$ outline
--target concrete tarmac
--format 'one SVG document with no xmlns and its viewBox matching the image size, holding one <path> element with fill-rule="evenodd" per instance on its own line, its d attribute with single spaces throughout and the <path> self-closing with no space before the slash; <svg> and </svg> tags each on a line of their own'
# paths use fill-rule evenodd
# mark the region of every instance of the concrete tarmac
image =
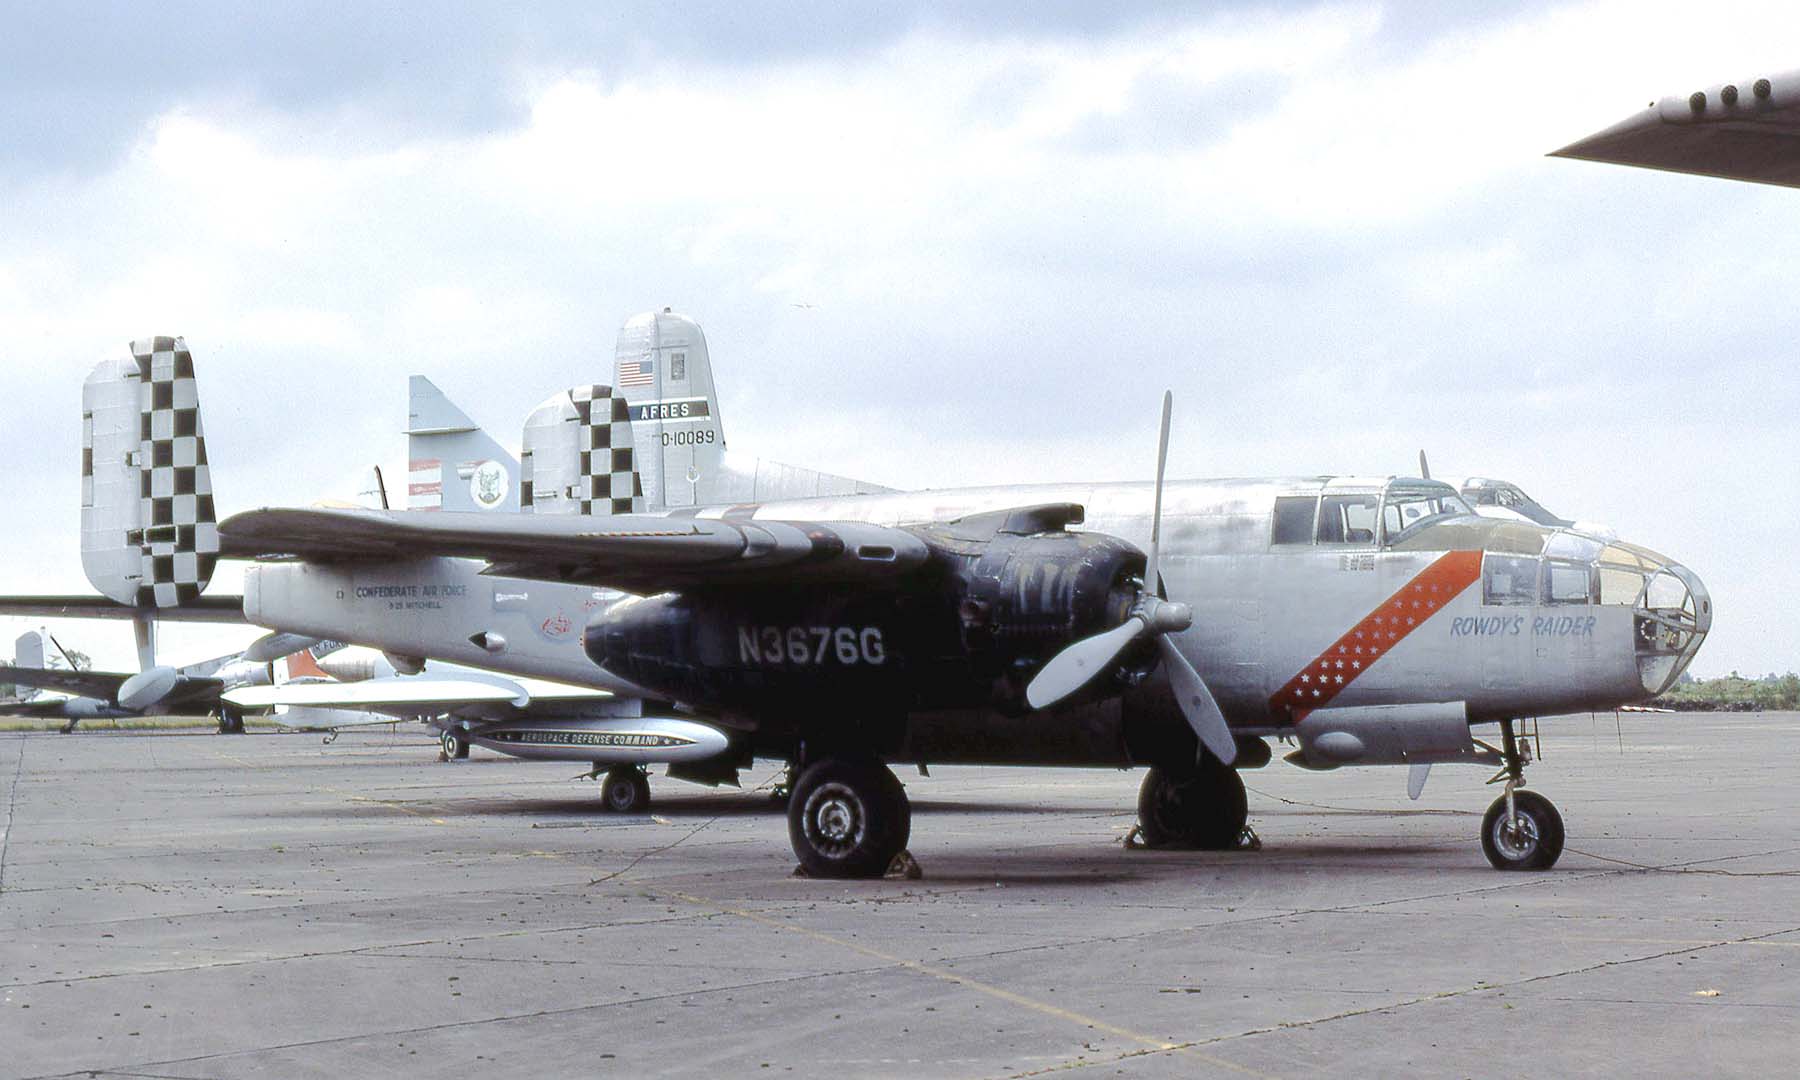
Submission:
<svg viewBox="0 0 1800 1080">
<path fill-rule="evenodd" d="M 1499 873 L 1486 866 L 1475 833 L 1495 789 L 1477 767 L 1438 767 L 1419 803 L 1407 801 L 1403 768 L 1308 773 L 1279 762 L 1246 775 L 1260 852 L 1176 853 L 1124 849 L 1141 772 L 964 768 L 903 775 L 915 807 L 911 848 L 925 872 L 919 881 L 833 882 L 794 878 L 784 816 L 764 791 L 712 791 L 655 777 L 649 816 L 609 818 L 574 766 L 520 762 L 476 750 L 468 762 L 442 764 L 422 731 L 348 733 L 330 746 L 306 734 L 13 734 L 0 741 L 0 1074 L 195 1077 L 417 1075 L 454 1077 L 645 1076 L 1544 1076 L 1786 1075 L 1800 1055 L 1800 822 L 1793 782 L 1800 735 L 1788 714 L 1581 716 L 1549 720 L 1529 781 L 1564 811 L 1569 849 L 1549 873 Z"/>
</svg>

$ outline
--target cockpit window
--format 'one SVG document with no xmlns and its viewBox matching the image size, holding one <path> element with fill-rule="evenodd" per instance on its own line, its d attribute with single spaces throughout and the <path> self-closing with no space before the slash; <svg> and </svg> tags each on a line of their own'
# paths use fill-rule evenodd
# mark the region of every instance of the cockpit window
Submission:
<svg viewBox="0 0 1800 1080">
<path fill-rule="evenodd" d="M 1317 542 L 1323 544 L 1374 544 L 1379 498 L 1373 494 L 1331 495 L 1322 498 L 1316 534 Z"/>
<path fill-rule="evenodd" d="M 1598 603 L 1599 590 L 1593 567 L 1589 564 L 1550 559 L 1546 561 L 1543 582 L 1543 602 L 1548 605 Z"/>
<path fill-rule="evenodd" d="M 1313 542 L 1316 515 L 1319 499 L 1315 496 L 1279 497 L 1275 500 L 1272 540 L 1273 544 L 1309 544 Z"/>
<path fill-rule="evenodd" d="M 1483 579 L 1483 604 L 1505 606 L 1530 606 L 1536 604 L 1539 560 L 1535 558 L 1501 555 L 1490 553 L 1485 556 Z"/>
<path fill-rule="evenodd" d="M 1387 493 L 1382 514 L 1386 543 L 1393 543 L 1416 528 L 1429 522 L 1451 516 L 1471 514 L 1468 504 L 1446 486 L 1439 488 L 1420 488 L 1410 489 L 1391 487 Z"/>
</svg>

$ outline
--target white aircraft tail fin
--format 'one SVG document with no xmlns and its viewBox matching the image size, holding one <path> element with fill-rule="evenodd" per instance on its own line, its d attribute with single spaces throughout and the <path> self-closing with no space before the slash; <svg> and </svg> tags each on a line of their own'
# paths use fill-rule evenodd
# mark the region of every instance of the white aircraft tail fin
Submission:
<svg viewBox="0 0 1800 1080">
<path fill-rule="evenodd" d="M 43 636 L 39 631 L 27 631 L 16 640 L 15 647 L 14 666 L 20 668 L 41 669 L 45 668 L 45 656 Z"/>
<path fill-rule="evenodd" d="M 615 349 L 614 393 L 628 401 L 646 506 L 655 509 L 884 492 L 892 489 L 850 478 L 726 453 L 719 405 L 705 337 L 698 323 L 666 308 L 632 317 L 620 328 Z"/>
<path fill-rule="evenodd" d="M 519 509 L 519 462 L 454 404 L 426 376 L 414 375 L 409 379 L 408 462 L 407 510 L 469 510 L 506 511 Z"/>
<path fill-rule="evenodd" d="M 146 609 L 175 607 L 197 598 L 211 580 L 219 549 L 214 502 L 191 355 L 183 338 L 159 336 L 130 343 L 131 358 L 100 362 L 83 387 L 82 435 L 81 554 L 84 571 L 94 587 L 112 600 Z"/>
<path fill-rule="evenodd" d="M 605 385 L 572 388 L 552 396 L 528 415 L 523 434 L 520 494 L 522 510 L 533 513 L 597 515 L 640 513 L 645 509 L 643 478 L 639 472 L 628 403 Z"/>
<path fill-rule="evenodd" d="M 721 472 L 725 444 L 705 336 L 697 322 L 668 308 L 631 317 L 620 329 L 615 346 L 614 392 L 628 403 L 646 503 L 652 507 L 696 505 L 710 501 L 706 495 Z"/>
</svg>

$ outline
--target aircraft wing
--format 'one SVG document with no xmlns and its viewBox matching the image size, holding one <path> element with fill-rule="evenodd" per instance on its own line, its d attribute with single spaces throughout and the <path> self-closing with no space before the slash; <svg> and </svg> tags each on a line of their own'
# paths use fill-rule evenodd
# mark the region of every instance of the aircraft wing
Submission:
<svg viewBox="0 0 1800 1080">
<path fill-rule="evenodd" d="M 0 664 L 0 684 L 13 684 L 56 690 L 75 695 L 109 701 L 116 700 L 119 689 L 132 675 L 127 673 L 82 671 L 25 667 Z M 223 685 L 220 680 L 203 677 L 183 677 L 176 687 L 159 705 L 177 705 L 216 695 Z"/>
<path fill-rule="evenodd" d="M 1551 156 L 1589 160 L 1800 188 L 1800 71 L 1782 75 L 1711 87 L 1683 97 L 1665 98 L 1626 120 L 1553 152 Z"/>
<path fill-rule="evenodd" d="M 22 701 L 0 701 L 0 715 L 32 717 L 63 717 L 68 698 L 50 698 L 42 700 Z"/>
<path fill-rule="evenodd" d="M 265 509 L 238 514 L 220 525 L 223 554 L 236 557 L 298 557 L 313 561 L 380 560 L 444 557 L 484 559 L 497 574 L 603 585 L 631 592 L 650 593 L 686 587 L 752 582 L 765 586 L 804 582 L 880 582 L 893 579 L 925 562 L 929 551 L 922 540 L 905 530 L 853 522 L 734 521 L 640 515 L 594 517 L 443 512 L 424 514 L 342 509 Z"/>
<path fill-rule="evenodd" d="M 293 707 L 367 710 L 407 716 L 454 711 L 472 706 L 499 704 L 523 709 L 535 700 L 611 699 L 610 692 L 542 680 L 471 674 L 451 676 L 396 675 L 349 682 L 326 681 L 285 683 L 277 686 L 249 686 L 234 689 L 223 695 L 226 701 L 241 708 Z"/>
<path fill-rule="evenodd" d="M 0 616 L 106 618 L 129 619 L 143 613 L 153 614 L 158 622 L 245 623 L 242 597 L 234 595 L 203 595 L 178 607 L 143 609 L 99 596 L 75 595 L 0 595 Z"/>
</svg>

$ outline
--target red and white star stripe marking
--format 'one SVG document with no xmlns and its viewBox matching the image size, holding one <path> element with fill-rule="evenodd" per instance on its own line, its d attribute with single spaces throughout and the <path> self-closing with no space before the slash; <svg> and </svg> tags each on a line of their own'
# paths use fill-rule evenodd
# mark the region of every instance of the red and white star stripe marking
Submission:
<svg viewBox="0 0 1800 1080">
<path fill-rule="evenodd" d="M 1482 551 L 1449 551 L 1426 568 L 1330 646 L 1275 693 L 1270 702 L 1273 711 L 1292 710 L 1296 722 L 1312 710 L 1327 705 L 1352 682 L 1445 604 L 1480 578 Z"/>
</svg>

